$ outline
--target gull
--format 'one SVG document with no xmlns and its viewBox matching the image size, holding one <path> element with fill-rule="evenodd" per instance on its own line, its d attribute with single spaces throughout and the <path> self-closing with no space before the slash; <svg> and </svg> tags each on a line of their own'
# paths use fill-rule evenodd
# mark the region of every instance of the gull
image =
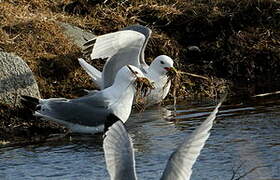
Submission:
<svg viewBox="0 0 280 180">
<path fill-rule="evenodd" d="M 221 105 L 225 97 L 224 97 L 216 107 L 214 110 L 200 126 L 196 128 L 195 132 L 192 132 L 190 136 L 185 138 L 183 142 L 171 155 L 169 159 L 161 177 L 161 180 L 189 180 L 191 176 L 192 172 L 192 168 L 204 145 L 206 141 L 210 135 L 210 129 L 212 128 L 214 119 L 215 119 L 218 109 Z M 103 143 L 103 148 L 105 153 L 105 159 L 107 167 L 111 180 L 133 180 L 137 179 L 135 167 L 135 160 L 132 142 L 131 138 L 128 134 L 124 124 L 120 121 L 116 121 L 114 124 L 109 127 L 107 132 L 105 133 L 105 137 Z"/>
<path fill-rule="evenodd" d="M 174 63 L 170 57 L 166 55 L 161 55 L 155 58 L 149 67 L 145 61 L 144 53 L 147 43 L 151 35 L 151 30 L 147 27 L 139 25 L 133 25 L 125 28 L 119 31 L 95 37 L 84 44 L 85 48 L 84 51 L 85 55 L 90 55 L 91 60 L 101 58 L 108 58 L 101 72 L 81 58 L 78 59 L 80 64 L 85 71 L 89 74 L 93 81 L 100 89 L 104 89 L 112 84 L 117 71 L 122 67 L 128 64 L 133 65 L 137 67 L 142 71 L 145 76 L 154 82 L 155 89 L 147 96 L 147 103 L 156 104 L 162 101 L 167 95 L 169 91 L 171 83 L 171 78 L 168 76 L 174 74 L 176 70 L 173 65 Z"/>
<path fill-rule="evenodd" d="M 136 87 L 138 80 L 148 80 L 139 69 L 131 65 L 128 65 L 121 68 L 117 74 L 114 82 L 111 86 L 100 91 L 96 91 L 80 98 L 72 99 L 61 98 L 39 99 L 28 96 L 22 96 L 22 103 L 28 107 L 33 107 L 35 111 L 34 115 L 40 117 L 59 123 L 67 127 L 73 132 L 84 133 L 90 133 L 94 134 L 103 130 L 105 119 L 113 116 L 119 118 L 122 122 L 126 122 L 130 115 L 134 96 L 136 92 Z M 151 83 L 148 81 L 144 81 L 144 83 Z"/>
</svg>

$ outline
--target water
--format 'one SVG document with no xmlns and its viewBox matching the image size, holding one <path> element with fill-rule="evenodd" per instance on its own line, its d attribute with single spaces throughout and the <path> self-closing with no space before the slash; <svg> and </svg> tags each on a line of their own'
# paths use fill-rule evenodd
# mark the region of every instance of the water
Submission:
<svg viewBox="0 0 280 180">
<path fill-rule="evenodd" d="M 235 179 L 251 171 L 242 179 L 247 180 L 280 180 L 280 100 L 265 100 L 263 99 L 258 102 L 231 104 L 222 106 L 215 125 L 211 131 L 211 135 L 206 144 L 193 168 L 192 180 L 228 180 Z M 102 148 L 102 139 L 100 135 L 92 136 L 75 136 L 70 140 L 63 141 L 23 147 L 5 148 L 0 149 L 0 179 L 101 179 L 109 179 L 105 166 L 104 154 Z M 177 106 L 176 117 L 171 117 L 174 112 L 172 106 L 162 107 L 156 107 L 149 109 L 142 113 L 133 113 L 127 124 L 129 132 L 132 137 L 134 145 L 136 160 L 136 168 L 139 179 L 159 179 L 171 152 L 208 116 L 215 106 L 215 103 L 205 103 L 189 102 Z M 231 177 L 235 174 L 235 178 Z"/>
</svg>

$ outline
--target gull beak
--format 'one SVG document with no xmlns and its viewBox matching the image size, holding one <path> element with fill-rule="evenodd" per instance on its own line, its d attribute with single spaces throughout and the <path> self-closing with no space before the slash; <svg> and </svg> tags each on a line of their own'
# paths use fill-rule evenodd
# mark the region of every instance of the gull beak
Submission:
<svg viewBox="0 0 280 180">
<path fill-rule="evenodd" d="M 174 67 L 166 67 L 163 69 L 167 70 L 167 76 L 170 77 L 175 77 L 176 76 L 178 72 L 176 68 Z"/>
</svg>

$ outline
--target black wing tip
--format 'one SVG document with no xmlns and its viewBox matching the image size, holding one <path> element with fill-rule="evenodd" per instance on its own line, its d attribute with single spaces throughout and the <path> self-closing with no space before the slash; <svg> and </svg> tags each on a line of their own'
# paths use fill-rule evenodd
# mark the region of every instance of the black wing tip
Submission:
<svg viewBox="0 0 280 180">
<path fill-rule="evenodd" d="M 105 121 L 104 128 L 104 136 L 106 133 L 112 125 L 119 121 L 123 122 L 120 120 L 122 119 L 120 119 L 115 115 L 112 113 L 108 115 Z"/>
<path fill-rule="evenodd" d="M 21 95 L 21 99 L 22 101 L 26 101 L 39 104 L 39 99 L 35 97 L 23 95 Z"/>
<path fill-rule="evenodd" d="M 31 96 L 21 95 L 21 103 L 23 106 L 33 110 L 36 110 L 37 106 L 39 103 L 39 99 Z"/>
<path fill-rule="evenodd" d="M 93 47 L 97 39 L 97 37 L 94 37 L 94 38 L 87 40 L 83 45 L 83 47 L 87 48 L 92 47 Z"/>
</svg>

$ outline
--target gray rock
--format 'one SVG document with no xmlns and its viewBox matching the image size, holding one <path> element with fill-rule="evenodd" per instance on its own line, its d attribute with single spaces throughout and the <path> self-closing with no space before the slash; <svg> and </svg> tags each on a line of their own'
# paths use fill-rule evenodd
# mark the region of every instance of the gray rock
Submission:
<svg viewBox="0 0 280 180">
<path fill-rule="evenodd" d="M 16 106 L 20 105 L 20 95 L 26 95 L 35 97 L 40 98 L 40 94 L 39 91 L 38 86 L 30 69 L 26 63 L 19 57 L 13 54 L 0 51 L 0 103 L 8 104 L 13 106 L 16 105 Z"/>
<path fill-rule="evenodd" d="M 59 22 L 59 25 L 64 29 L 65 33 L 68 37 L 72 39 L 75 44 L 82 49 L 83 49 L 83 45 L 86 41 L 95 37 L 94 33 L 88 32 L 78 27 L 71 25 L 67 23 L 65 23 Z"/>
</svg>

